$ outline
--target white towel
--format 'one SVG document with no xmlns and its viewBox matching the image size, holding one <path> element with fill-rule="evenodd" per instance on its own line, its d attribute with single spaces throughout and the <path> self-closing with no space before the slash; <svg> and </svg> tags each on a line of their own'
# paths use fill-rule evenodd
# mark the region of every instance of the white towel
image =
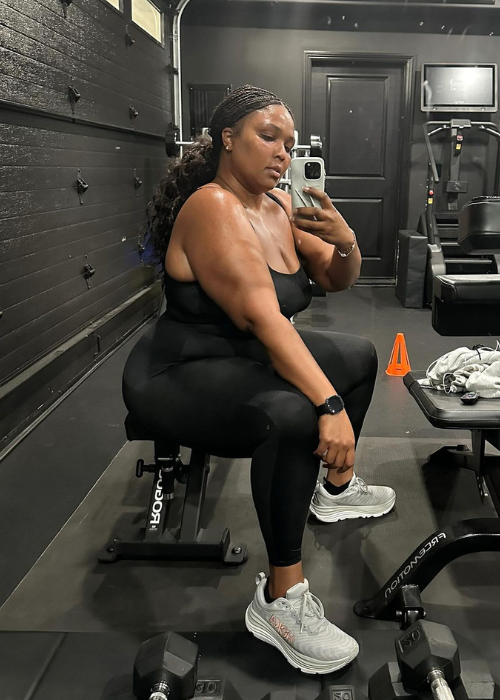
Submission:
<svg viewBox="0 0 500 700">
<path fill-rule="evenodd" d="M 469 391 L 476 391 L 482 398 L 500 398 L 500 344 L 498 340 L 494 349 L 479 345 L 472 348 L 460 347 L 443 355 L 432 363 L 427 370 L 425 379 L 419 380 L 419 384 L 449 393 L 461 393 Z"/>
</svg>

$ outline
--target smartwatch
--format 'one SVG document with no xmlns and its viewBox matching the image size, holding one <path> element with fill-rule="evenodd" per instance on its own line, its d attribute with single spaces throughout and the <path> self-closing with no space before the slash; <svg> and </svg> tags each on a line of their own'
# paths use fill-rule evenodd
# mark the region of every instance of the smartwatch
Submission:
<svg viewBox="0 0 500 700">
<path fill-rule="evenodd" d="M 342 398 L 338 395 L 333 395 L 326 399 L 325 403 L 315 407 L 316 413 L 318 417 L 322 415 L 329 414 L 336 414 L 340 412 L 344 409 L 344 404 Z"/>
</svg>

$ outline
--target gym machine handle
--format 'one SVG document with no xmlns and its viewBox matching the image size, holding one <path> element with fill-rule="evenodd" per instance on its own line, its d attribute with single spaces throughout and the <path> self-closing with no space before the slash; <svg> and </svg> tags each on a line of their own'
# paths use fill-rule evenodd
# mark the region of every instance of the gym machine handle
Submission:
<svg viewBox="0 0 500 700">
<path fill-rule="evenodd" d="M 434 669 L 428 674 L 427 678 L 434 700 L 454 700 L 454 697 L 442 671 L 438 669 Z"/>
</svg>

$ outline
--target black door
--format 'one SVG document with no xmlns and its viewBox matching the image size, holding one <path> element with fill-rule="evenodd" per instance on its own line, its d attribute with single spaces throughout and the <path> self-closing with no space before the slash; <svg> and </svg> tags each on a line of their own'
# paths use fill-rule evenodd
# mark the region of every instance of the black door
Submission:
<svg viewBox="0 0 500 700">
<path fill-rule="evenodd" d="M 398 229 L 403 221 L 408 182 L 404 172 L 404 156 L 409 150 L 410 93 L 411 59 L 407 57 L 347 56 L 334 57 L 309 54 L 310 70 L 307 78 L 310 98 L 306 102 L 306 132 L 322 135 L 326 171 L 326 189 L 335 205 L 356 232 L 363 257 L 362 281 L 393 280 L 395 275 L 395 252 Z"/>
</svg>

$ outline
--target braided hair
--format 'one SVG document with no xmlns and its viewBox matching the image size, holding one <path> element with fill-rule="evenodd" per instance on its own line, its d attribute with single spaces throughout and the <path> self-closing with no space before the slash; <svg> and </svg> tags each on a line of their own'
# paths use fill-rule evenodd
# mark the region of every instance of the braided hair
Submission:
<svg viewBox="0 0 500 700">
<path fill-rule="evenodd" d="M 230 93 L 216 108 L 212 116 L 209 131 L 211 137 L 203 136 L 197 138 L 193 146 L 186 150 L 182 158 L 170 166 L 155 195 L 148 206 L 148 242 L 154 249 L 156 258 L 163 264 L 171 234 L 178 213 L 191 194 L 203 185 L 212 181 L 216 177 L 222 145 L 222 130 L 227 127 L 233 127 L 248 114 L 271 105 L 282 105 L 287 108 L 293 120 L 293 114 L 288 106 L 274 94 L 264 89 L 244 84 Z"/>
</svg>

